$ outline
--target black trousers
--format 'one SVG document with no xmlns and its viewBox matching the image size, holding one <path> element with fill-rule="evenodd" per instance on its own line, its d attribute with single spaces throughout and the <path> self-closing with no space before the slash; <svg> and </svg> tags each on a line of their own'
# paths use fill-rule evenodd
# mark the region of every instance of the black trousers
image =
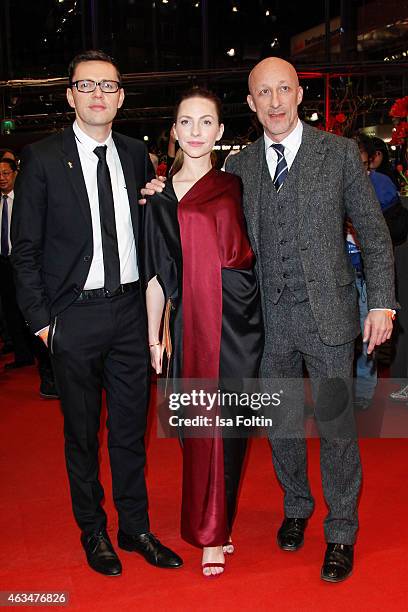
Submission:
<svg viewBox="0 0 408 612">
<path fill-rule="evenodd" d="M 145 455 L 144 439 L 148 397 L 148 358 L 145 314 L 138 284 L 135 290 L 113 298 L 101 298 L 75 302 L 53 322 L 49 343 L 64 416 L 65 452 L 74 516 L 81 530 L 87 534 L 106 527 L 106 515 L 101 505 L 104 494 L 99 478 L 98 441 L 103 389 L 106 389 L 108 439 L 114 503 L 118 512 L 120 529 L 132 535 L 148 531 L 147 495 L 144 475 Z"/>
<path fill-rule="evenodd" d="M 15 361 L 32 361 L 34 358 L 31 339 L 29 330 L 25 323 L 17 304 L 15 284 L 13 278 L 12 266 L 8 257 L 0 256 L 0 292 L 5 320 L 13 343 L 15 356 Z"/>
</svg>

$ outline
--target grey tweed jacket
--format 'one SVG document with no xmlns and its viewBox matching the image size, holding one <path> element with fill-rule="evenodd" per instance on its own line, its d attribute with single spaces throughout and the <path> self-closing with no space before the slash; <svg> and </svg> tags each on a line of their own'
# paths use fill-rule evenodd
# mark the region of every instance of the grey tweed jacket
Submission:
<svg viewBox="0 0 408 612">
<path fill-rule="evenodd" d="M 320 337 L 324 343 L 334 346 L 349 342 L 359 334 L 359 325 L 354 274 L 345 246 L 344 221 L 347 216 L 352 219 L 361 246 L 366 277 L 369 308 L 395 308 L 394 269 L 391 239 L 371 183 L 361 162 L 357 145 L 354 141 L 321 131 L 303 123 L 303 134 L 301 148 L 301 162 L 298 192 L 298 213 L 297 238 L 311 307 L 315 317 Z M 268 264 L 273 267 L 275 261 L 265 262 L 259 248 L 262 219 L 260 200 L 262 173 L 262 158 L 265 154 L 263 136 L 238 154 L 227 159 L 226 170 L 241 177 L 243 184 L 243 202 L 249 237 L 257 259 L 257 271 L 260 282 L 263 308 L 274 309 L 270 301 L 266 301 L 262 278 L 262 267 Z M 268 317 L 274 313 L 268 312 Z"/>
</svg>

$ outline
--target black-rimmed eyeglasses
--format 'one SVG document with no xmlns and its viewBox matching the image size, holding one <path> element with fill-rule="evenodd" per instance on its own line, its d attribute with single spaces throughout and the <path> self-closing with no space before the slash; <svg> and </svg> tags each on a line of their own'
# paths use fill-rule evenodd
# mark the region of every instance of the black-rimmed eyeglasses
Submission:
<svg viewBox="0 0 408 612">
<path fill-rule="evenodd" d="M 98 82 L 92 80 L 86 79 L 88 80 L 79 80 L 71 83 L 71 87 L 75 87 L 78 92 L 85 93 L 91 93 L 96 90 L 97 85 L 103 93 L 116 93 L 121 86 L 121 82 L 110 80 L 102 80 Z"/>
</svg>

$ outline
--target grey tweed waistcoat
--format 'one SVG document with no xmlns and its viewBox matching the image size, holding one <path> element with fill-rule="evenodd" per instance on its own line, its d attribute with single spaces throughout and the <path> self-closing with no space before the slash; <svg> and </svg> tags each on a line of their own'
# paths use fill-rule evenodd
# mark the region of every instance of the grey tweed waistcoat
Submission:
<svg viewBox="0 0 408 612">
<path fill-rule="evenodd" d="M 260 249 L 263 254 L 261 265 L 264 281 L 264 290 L 267 298 L 276 304 L 281 296 L 285 285 L 293 293 L 297 301 L 301 302 L 306 300 L 308 296 L 304 273 L 299 251 L 298 234 L 298 209 L 299 157 L 302 151 L 299 151 L 283 185 L 278 194 L 273 184 L 268 168 L 265 155 L 263 156 L 261 198 Z"/>
</svg>

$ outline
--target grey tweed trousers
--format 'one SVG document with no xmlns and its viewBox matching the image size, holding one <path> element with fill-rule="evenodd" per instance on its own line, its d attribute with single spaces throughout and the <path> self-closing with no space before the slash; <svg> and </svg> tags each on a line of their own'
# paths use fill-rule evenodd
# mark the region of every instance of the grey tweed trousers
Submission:
<svg viewBox="0 0 408 612">
<path fill-rule="evenodd" d="M 324 522 L 325 541 L 353 545 L 358 527 L 357 506 L 362 477 L 360 457 L 352 409 L 351 395 L 347 390 L 351 389 L 354 342 L 336 346 L 327 346 L 319 337 L 316 323 L 308 300 L 298 303 L 289 289 L 285 288 L 278 303 L 274 304 L 267 299 L 265 352 L 261 369 L 262 379 L 292 379 L 291 398 L 282 408 L 286 413 L 280 415 L 281 426 L 270 429 L 268 433 L 272 448 L 273 465 L 284 492 L 284 513 L 287 518 L 309 518 L 313 512 L 314 504 L 307 476 L 307 461 L 306 442 L 302 433 L 298 434 L 303 428 L 304 397 L 303 386 L 303 366 L 305 365 L 311 381 L 315 405 L 315 414 L 320 436 L 320 459 L 323 491 L 329 510 Z M 294 385 L 293 379 L 297 379 L 299 383 Z"/>
</svg>

